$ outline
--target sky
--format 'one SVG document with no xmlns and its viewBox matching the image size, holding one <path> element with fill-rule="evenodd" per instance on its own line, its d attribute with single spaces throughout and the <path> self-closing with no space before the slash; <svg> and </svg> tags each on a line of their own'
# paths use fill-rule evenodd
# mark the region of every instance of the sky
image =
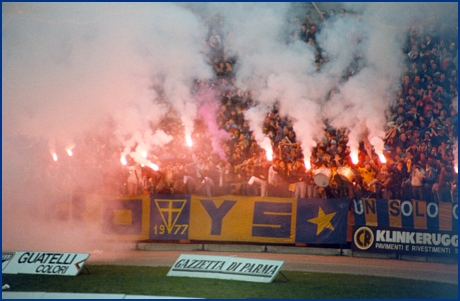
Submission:
<svg viewBox="0 0 460 301">
<path fill-rule="evenodd" d="M 259 103 L 245 114 L 257 140 L 263 147 L 267 142 L 261 126 L 268 108 L 277 100 L 280 104 L 280 114 L 290 117 L 306 157 L 324 134 L 323 119 L 327 118 L 333 126 L 349 128 L 350 149 L 356 152 L 359 140 L 368 139 L 378 153 L 383 151 L 384 112 L 402 74 L 404 30 L 418 20 L 440 19 L 443 31 L 457 33 L 458 3 L 339 3 L 336 7 L 360 13 L 360 18 L 346 17 L 328 21 L 316 37 L 331 60 L 319 73 L 315 72 L 314 49 L 300 42 L 286 44 L 287 20 L 294 16 L 302 18 L 308 9 L 316 17 L 315 7 L 286 3 L 29 3 L 2 3 L 2 241 L 4 248 L 26 248 L 75 247 L 68 240 L 69 236 L 77 237 L 81 248 L 92 248 L 97 240 L 98 224 L 81 229 L 77 224 L 58 222 L 60 233 L 55 233 L 56 225 L 50 217 L 55 207 L 70 200 L 67 192 L 79 187 L 92 187 L 101 168 L 95 161 L 91 172 L 79 169 L 78 160 L 95 160 L 84 151 L 96 143 L 90 139 L 104 139 L 120 151 L 108 155 L 118 166 L 120 157 L 130 156 L 142 164 L 142 151 L 152 151 L 174 139 L 158 127 L 169 111 L 169 106 L 152 100 L 160 97 L 152 85 L 161 85 L 166 99 L 178 113 L 186 136 L 192 133 L 194 119 L 198 116 L 209 116 L 211 107 L 203 107 L 190 91 L 194 79 L 211 79 L 214 75 L 203 54 L 209 29 L 204 19 L 218 12 L 226 19 L 221 27 L 229 55 L 237 55 L 236 78 L 237 86 L 253 91 Z M 357 52 L 367 64 L 360 73 L 344 83 L 339 79 Z M 52 154 L 75 172 L 71 177 L 64 168 L 56 167 Z M 217 130 L 211 119 L 205 118 L 209 130 Z M 326 101 L 326 96 L 333 87 L 339 91 Z M 332 4 L 316 3 L 320 9 L 328 9 Z M 353 42 L 358 35 L 365 41 L 359 44 Z M 223 153 L 217 143 L 213 143 L 216 152 Z M 73 158 L 68 156 L 69 149 L 75 154 Z"/>
</svg>

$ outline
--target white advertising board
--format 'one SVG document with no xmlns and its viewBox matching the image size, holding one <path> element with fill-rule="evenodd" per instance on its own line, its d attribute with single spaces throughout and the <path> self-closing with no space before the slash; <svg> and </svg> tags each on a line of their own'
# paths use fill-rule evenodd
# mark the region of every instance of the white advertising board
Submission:
<svg viewBox="0 0 460 301">
<path fill-rule="evenodd" d="M 55 275 L 74 276 L 78 275 L 89 257 L 89 254 L 85 253 L 73 253 L 51 252 L 29 252 L 20 251 L 16 252 L 2 252 L 2 261 L 3 259 L 2 273 L 9 274 L 34 274 Z M 8 258 L 7 262 L 4 260 Z"/>
<path fill-rule="evenodd" d="M 251 258 L 245 258 L 226 256 L 216 256 L 196 255 L 182 254 L 176 261 L 166 276 L 177 276 L 188 277 L 209 278 L 234 280 L 270 283 L 276 277 L 285 261 L 255 259 Z"/>
</svg>

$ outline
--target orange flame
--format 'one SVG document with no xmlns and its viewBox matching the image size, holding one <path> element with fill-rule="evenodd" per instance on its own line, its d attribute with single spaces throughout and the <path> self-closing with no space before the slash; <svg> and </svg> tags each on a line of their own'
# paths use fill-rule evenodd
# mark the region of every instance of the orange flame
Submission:
<svg viewBox="0 0 460 301">
<path fill-rule="evenodd" d="M 458 165 L 455 165 L 454 167 L 455 173 L 459 174 L 458 173 Z"/>
<path fill-rule="evenodd" d="M 387 162 L 386 158 L 383 153 L 378 155 L 381 163 L 385 164 Z"/>
</svg>

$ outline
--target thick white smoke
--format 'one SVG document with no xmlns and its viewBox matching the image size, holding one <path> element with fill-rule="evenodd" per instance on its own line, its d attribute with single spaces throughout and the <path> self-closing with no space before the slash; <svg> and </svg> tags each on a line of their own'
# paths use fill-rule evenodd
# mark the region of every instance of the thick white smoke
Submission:
<svg viewBox="0 0 460 301">
<path fill-rule="evenodd" d="M 390 96 L 394 93 L 404 71 L 403 66 L 406 56 L 402 51 L 403 44 L 407 38 L 407 32 L 410 26 L 414 26 L 416 21 L 420 21 L 436 12 L 440 16 L 444 16 L 453 22 L 457 17 L 453 14 L 449 14 L 449 10 L 457 11 L 456 5 L 440 5 L 432 3 L 365 3 L 355 4 L 346 3 L 344 7 L 360 12 L 360 18 L 346 16 L 328 23 L 318 37 L 319 42 L 327 53 L 332 55 L 333 62 L 325 68 L 333 73 L 344 71 L 358 53 L 363 63 L 358 74 L 339 86 L 340 92 L 334 95 L 324 108 L 323 113 L 330 121 L 334 127 L 344 127 L 349 129 L 349 144 L 352 154 L 357 155 L 359 141 L 368 140 L 373 145 L 377 154 L 382 154 L 384 146 L 383 140 L 385 120 L 383 112 L 389 105 Z"/>
<path fill-rule="evenodd" d="M 119 165 L 120 155 L 129 155 L 138 162 L 145 163 L 143 153 L 169 142 L 173 137 L 155 128 L 172 108 L 180 114 L 186 133 L 191 133 L 196 111 L 190 92 L 193 80 L 210 78 L 213 72 L 206 63 L 202 51 L 207 29 L 201 20 L 189 10 L 172 3 L 2 3 L 2 53 L 3 141 L 3 170 L 3 243 L 6 248 L 29 243 L 36 246 L 38 236 L 57 226 L 48 224 L 41 226 L 45 208 L 51 212 L 62 203 L 68 203 L 69 192 L 79 189 L 87 192 L 100 179 L 101 171 L 106 169 L 106 174 L 120 173 L 118 169 L 90 157 L 90 152 L 96 151 L 99 155 L 118 143 L 119 153 L 105 155 Z M 95 143 L 87 134 L 108 138 L 104 143 Z M 81 170 L 77 162 L 92 166 L 94 173 Z M 163 88 L 160 95 L 151 85 L 161 81 Z M 69 157 L 65 150 L 72 146 L 74 157 Z M 64 180 L 71 170 L 75 178 Z M 53 160 L 52 153 L 57 157 L 59 168 Z M 91 231 L 93 241 L 97 232 Z"/>
<path fill-rule="evenodd" d="M 224 4 L 214 4 L 213 8 L 218 9 L 225 17 L 224 33 L 226 33 L 227 52 L 238 57 L 236 80 L 238 86 L 243 86 L 254 91 L 255 97 L 260 104 L 262 108 L 248 110 L 244 117 L 248 119 L 257 141 L 265 150 L 269 151 L 270 145 L 261 133 L 261 125 L 267 112 L 275 102 L 279 101 L 281 114 L 288 116 L 293 120 L 293 124 L 297 137 L 305 151 L 309 154 L 312 147 L 316 144 L 315 140 L 320 138 L 322 127 L 319 105 L 313 91 L 315 82 L 313 75 L 315 69 L 314 58 L 314 50 L 299 42 L 286 46 L 285 25 L 291 7 L 289 3 L 252 3 Z"/>
<path fill-rule="evenodd" d="M 282 25 L 289 17 L 290 7 L 288 3 L 233 5 L 223 4 L 215 4 L 226 18 L 228 52 L 238 56 L 237 83 L 253 90 L 258 101 L 264 106 L 269 106 L 279 100 L 281 113 L 293 120 L 293 125 L 305 156 L 309 157 L 311 148 L 320 140 L 323 133 L 323 117 L 334 127 L 346 127 L 349 131 L 349 145 L 353 153 L 357 153 L 359 141 L 368 140 L 378 154 L 382 154 L 384 146 L 383 140 L 385 123 L 384 111 L 388 106 L 390 97 L 396 89 L 402 74 L 405 55 L 402 51 L 409 27 L 428 17 L 433 12 L 457 24 L 457 15 L 450 13 L 458 10 L 456 4 L 410 3 L 346 3 L 342 7 L 357 13 L 327 20 L 321 24 L 321 31 L 317 35 L 317 41 L 322 51 L 326 53 L 328 62 L 322 65 L 320 72 L 315 72 L 315 49 L 298 41 L 287 46 L 283 37 L 284 29 Z M 266 110 L 262 106 L 258 111 L 261 116 L 256 116 L 256 109 L 245 115 L 251 121 L 252 129 L 256 134 L 259 130 L 260 121 Z M 349 79 L 342 80 L 351 65 L 357 62 L 358 56 L 362 63 L 356 75 Z M 337 92 L 327 101 L 327 95 L 333 87 Z M 258 143 L 263 141 L 259 136 Z"/>
</svg>

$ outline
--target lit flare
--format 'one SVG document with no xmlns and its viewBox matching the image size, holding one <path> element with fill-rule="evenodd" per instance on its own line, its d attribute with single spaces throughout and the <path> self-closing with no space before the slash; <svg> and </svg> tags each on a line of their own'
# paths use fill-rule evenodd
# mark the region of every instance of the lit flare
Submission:
<svg viewBox="0 0 460 301">
<path fill-rule="evenodd" d="M 66 148 L 66 151 L 68 155 L 68 156 L 72 157 L 73 155 L 73 151 L 72 151 L 75 146 L 75 144 L 70 144 L 72 145 L 68 145 Z"/>
<path fill-rule="evenodd" d="M 186 142 L 187 146 L 191 147 L 193 146 L 193 142 L 190 136 L 187 135 L 186 138 Z"/>
<path fill-rule="evenodd" d="M 378 155 L 381 163 L 385 164 L 387 161 L 385 156 L 383 155 L 385 154 L 380 154 Z"/>
<path fill-rule="evenodd" d="M 266 150 L 266 156 L 268 161 L 272 161 L 273 159 L 273 151 L 271 149 L 267 149 L 269 150 Z"/>
<path fill-rule="evenodd" d="M 358 155 L 356 154 L 350 154 L 351 159 L 353 164 L 357 164 L 359 161 Z"/>
<path fill-rule="evenodd" d="M 120 163 L 121 161 L 122 165 L 125 165 L 126 167 L 127 163 L 126 157 L 122 156 L 120 159 Z"/>
<path fill-rule="evenodd" d="M 304 163 L 307 170 L 310 170 L 311 169 L 311 165 L 310 160 L 304 159 Z"/>
</svg>

